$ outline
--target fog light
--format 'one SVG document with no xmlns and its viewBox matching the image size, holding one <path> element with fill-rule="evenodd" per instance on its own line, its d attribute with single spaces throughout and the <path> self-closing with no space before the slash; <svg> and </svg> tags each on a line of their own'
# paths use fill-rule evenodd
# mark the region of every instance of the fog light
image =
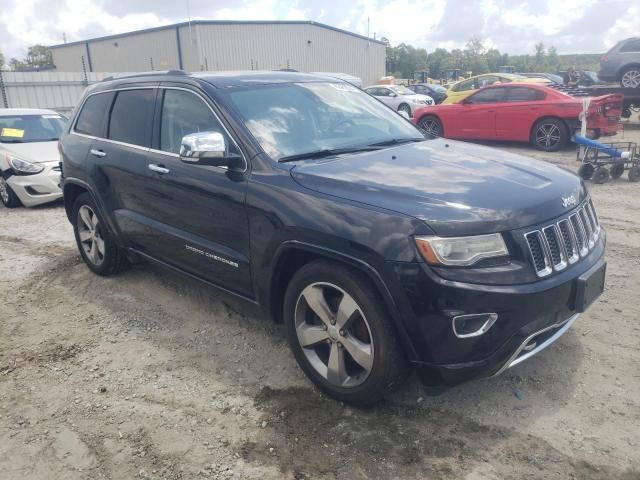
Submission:
<svg viewBox="0 0 640 480">
<path fill-rule="evenodd" d="M 459 338 L 467 338 L 480 336 L 488 331 L 493 325 L 499 316 L 495 313 L 481 313 L 479 314 L 468 314 L 455 316 L 452 320 L 452 327 L 455 335 Z"/>
</svg>

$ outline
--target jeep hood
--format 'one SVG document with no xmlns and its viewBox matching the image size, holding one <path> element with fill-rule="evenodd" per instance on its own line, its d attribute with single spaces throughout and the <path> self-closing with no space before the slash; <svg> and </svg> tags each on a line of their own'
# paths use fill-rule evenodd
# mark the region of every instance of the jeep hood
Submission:
<svg viewBox="0 0 640 480">
<path fill-rule="evenodd" d="M 54 161 L 59 161 L 59 153 L 57 149 L 57 141 L 48 141 L 46 142 L 9 143 L 0 143 L 0 154 L 5 153 L 9 153 L 33 163 L 42 163 Z"/>
<path fill-rule="evenodd" d="M 291 169 L 291 174 L 298 183 L 311 190 L 353 201 L 406 214 L 424 220 L 437 235 L 464 235 L 497 232 L 526 227 L 557 217 L 567 212 L 587 196 L 584 185 L 576 175 L 541 161 L 491 148 L 463 142 L 438 139 L 402 145 L 377 151 L 346 155 L 315 162 L 300 163 Z"/>
</svg>

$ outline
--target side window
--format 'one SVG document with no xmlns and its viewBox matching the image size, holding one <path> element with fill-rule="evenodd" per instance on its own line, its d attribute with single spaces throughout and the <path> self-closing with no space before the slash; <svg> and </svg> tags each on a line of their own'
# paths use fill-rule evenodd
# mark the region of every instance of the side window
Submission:
<svg viewBox="0 0 640 480">
<path fill-rule="evenodd" d="M 545 93 L 535 89 L 523 87 L 513 87 L 507 89 L 507 102 L 519 102 L 532 101 L 543 100 L 545 97 Z"/>
<path fill-rule="evenodd" d="M 77 119 L 75 126 L 75 131 L 80 133 L 97 137 L 101 137 L 103 134 L 104 121 L 113 96 L 111 92 L 95 94 L 87 98 Z"/>
<path fill-rule="evenodd" d="M 620 49 L 620 52 L 640 52 L 640 39 L 636 40 L 632 40 L 623 45 Z"/>
<path fill-rule="evenodd" d="M 465 91 L 474 89 L 474 85 L 475 79 L 471 79 L 469 80 L 463 81 L 457 84 L 452 87 L 452 90 L 457 92 L 460 91 Z"/>
<path fill-rule="evenodd" d="M 478 92 L 472 95 L 467 99 L 466 103 L 476 104 L 491 103 L 496 103 L 504 101 L 505 89 L 503 88 L 490 88 Z"/>
<path fill-rule="evenodd" d="M 378 88 L 371 88 L 366 90 L 367 93 L 373 96 L 380 96 Z"/>
<path fill-rule="evenodd" d="M 196 94 L 182 90 L 166 89 L 164 93 L 162 108 L 160 128 L 160 150 L 168 152 L 179 154 L 182 138 L 189 134 L 200 132 L 218 132 L 226 135 L 225 130 L 206 104 Z M 234 144 L 227 139 L 228 146 Z"/>
<path fill-rule="evenodd" d="M 136 89 L 118 91 L 110 115 L 108 134 L 109 139 L 135 145 L 148 147 L 150 143 L 155 96 L 156 90 L 152 89 Z"/>
<path fill-rule="evenodd" d="M 499 78 L 500 77 L 487 75 L 488 76 L 484 76 L 477 79 L 477 88 L 480 88 L 491 85 L 502 80 Z"/>
<path fill-rule="evenodd" d="M 390 96 L 392 92 L 389 89 L 385 88 L 380 88 L 379 91 L 379 95 L 382 96 L 386 96 L 386 97 Z"/>
</svg>

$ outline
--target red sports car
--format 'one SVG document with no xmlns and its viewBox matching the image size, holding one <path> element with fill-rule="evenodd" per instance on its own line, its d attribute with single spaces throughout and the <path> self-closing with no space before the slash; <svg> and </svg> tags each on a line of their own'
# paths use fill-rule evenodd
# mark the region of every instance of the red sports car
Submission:
<svg viewBox="0 0 640 480">
<path fill-rule="evenodd" d="M 565 145 L 580 125 L 583 97 L 575 97 L 552 88 L 534 84 L 495 84 L 479 90 L 458 103 L 428 106 L 419 109 L 414 113 L 413 122 L 431 136 L 439 136 L 455 139 L 500 140 L 531 142 L 536 147 L 546 151 L 557 151 Z M 622 112 L 623 97 L 620 93 L 591 98 L 587 116 L 587 125 L 589 137 L 596 138 L 603 136 L 614 135 L 621 127 L 620 116 Z"/>
</svg>

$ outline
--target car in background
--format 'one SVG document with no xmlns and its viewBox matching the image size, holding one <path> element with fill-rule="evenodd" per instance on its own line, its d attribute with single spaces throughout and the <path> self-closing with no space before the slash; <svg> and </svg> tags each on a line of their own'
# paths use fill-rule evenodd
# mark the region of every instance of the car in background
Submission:
<svg viewBox="0 0 640 480">
<path fill-rule="evenodd" d="M 599 79 L 608 82 L 619 82 L 622 87 L 631 88 L 640 88 L 640 37 L 633 37 L 619 42 L 604 55 L 600 58 L 600 70 L 598 74 Z"/>
<path fill-rule="evenodd" d="M 409 118 L 412 117 L 415 110 L 423 106 L 435 104 L 434 100 L 430 96 L 418 94 L 404 86 L 400 85 L 374 85 L 364 89 L 365 92 L 375 97 L 383 103 L 395 110 L 406 114 Z"/>
<path fill-rule="evenodd" d="M 416 112 L 413 122 L 431 137 L 443 137 L 455 139 L 500 140 L 529 142 L 535 147 L 545 151 L 556 151 L 564 147 L 573 134 L 580 126 L 579 116 L 582 110 L 582 98 L 576 98 L 550 87 L 532 84 L 528 85 L 511 83 L 489 86 L 474 93 L 459 103 L 423 108 Z M 587 119 L 588 134 L 593 138 L 615 134 L 621 127 L 620 119 L 623 97 L 620 93 L 591 98 Z"/>
<path fill-rule="evenodd" d="M 30 109 L 0 109 L 0 199 L 7 208 L 14 208 L 22 205 L 29 207 L 54 201 L 62 197 L 62 192 L 58 186 L 60 179 L 60 167 L 57 143 L 66 123 L 66 118 L 52 110 Z"/>
<path fill-rule="evenodd" d="M 546 73 L 526 72 L 524 73 L 518 72 L 517 75 L 522 76 L 529 78 L 540 78 L 548 80 L 550 85 L 560 85 L 564 84 L 564 80 L 563 76 L 552 73 Z"/>
<path fill-rule="evenodd" d="M 577 85 L 579 87 L 590 87 L 596 85 L 601 85 L 606 83 L 599 79 L 597 74 L 593 71 L 578 69 L 576 69 L 577 77 L 578 78 Z M 562 77 L 564 85 L 570 83 L 568 71 L 559 71 L 554 74 Z"/>
<path fill-rule="evenodd" d="M 435 104 L 440 104 L 446 99 L 447 95 L 447 89 L 440 85 L 429 83 L 419 83 L 410 85 L 406 87 L 418 94 L 426 95 L 430 97 L 434 100 Z"/>
<path fill-rule="evenodd" d="M 504 73 L 489 73 L 468 78 L 452 85 L 447 92 L 447 97 L 443 104 L 449 104 L 459 102 L 475 91 L 486 86 L 492 85 L 496 83 L 529 83 L 548 84 L 549 80 L 541 78 L 529 78 L 517 75 Z"/>
</svg>

